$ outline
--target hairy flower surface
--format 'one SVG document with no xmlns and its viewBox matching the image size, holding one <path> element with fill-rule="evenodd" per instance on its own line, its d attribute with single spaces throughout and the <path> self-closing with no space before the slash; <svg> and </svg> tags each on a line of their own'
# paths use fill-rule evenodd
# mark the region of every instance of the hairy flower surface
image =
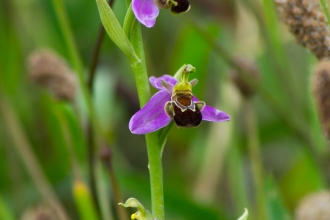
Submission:
<svg viewBox="0 0 330 220">
<path fill-rule="evenodd" d="M 171 11 L 176 14 L 186 12 L 190 9 L 190 5 L 188 0 L 132 0 L 132 9 L 138 21 L 144 25 L 149 28 L 153 27 L 159 14 L 159 8 L 171 8 Z"/>
<path fill-rule="evenodd" d="M 173 119 L 178 127 L 190 127 L 188 128 L 196 127 L 200 124 L 202 120 L 208 121 L 219 122 L 228 121 L 231 117 L 223 112 L 213 107 L 205 105 L 205 102 L 200 101 L 192 94 L 191 90 L 192 86 L 196 84 L 197 80 L 188 81 L 189 72 L 183 70 L 182 76 L 179 80 L 169 75 L 164 75 L 158 78 L 154 77 L 150 77 L 149 80 L 153 87 L 159 90 L 142 109 L 133 115 L 129 123 L 129 129 L 134 134 L 144 134 L 152 132 L 167 126 Z M 186 65 L 187 68 L 193 66 L 189 65 Z"/>
</svg>

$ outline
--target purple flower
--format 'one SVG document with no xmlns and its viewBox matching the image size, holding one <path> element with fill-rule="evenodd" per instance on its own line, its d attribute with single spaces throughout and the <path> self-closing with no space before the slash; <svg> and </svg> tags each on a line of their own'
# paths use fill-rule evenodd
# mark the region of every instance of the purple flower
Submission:
<svg viewBox="0 0 330 220">
<path fill-rule="evenodd" d="M 144 25 L 149 28 L 153 27 L 156 21 L 156 19 L 159 14 L 159 8 L 170 8 L 173 13 L 177 14 L 189 11 L 190 7 L 189 1 L 187 0 L 132 0 L 132 9 L 138 21 Z"/>
<path fill-rule="evenodd" d="M 168 75 L 164 75 L 158 78 L 150 77 L 149 80 L 153 87 L 159 90 L 149 101 L 143 108 L 133 115 L 129 123 L 129 129 L 134 134 L 144 134 L 152 132 L 167 126 L 173 118 L 178 127 L 196 127 L 200 124 L 202 120 L 217 122 L 221 122 L 230 120 L 230 116 L 223 112 L 215 108 L 208 106 L 203 102 L 198 100 L 189 90 L 192 86 L 196 84 L 198 80 L 193 80 L 188 82 L 186 77 L 179 81 L 173 77 Z"/>
</svg>

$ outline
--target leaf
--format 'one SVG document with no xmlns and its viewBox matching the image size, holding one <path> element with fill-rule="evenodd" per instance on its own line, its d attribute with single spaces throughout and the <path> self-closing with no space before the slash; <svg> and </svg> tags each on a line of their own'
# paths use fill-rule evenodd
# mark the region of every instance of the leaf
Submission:
<svg viewBox="0 0 330 220">
<path fill-rule="evenodd" d="M 123 52 L 129 59 L 132 64 L 138 63 L 141 61 L 140 60 L 136 54 L 134 49 L 130 41 L 129 40 L 120 24 L 112 10 L 108 4 L 105 0 L 96 0 L 101 20 L 102 23 L 107 33 L 111 39 Z"/>
<path fill-rule="evenodd" d="M 271 220 L 279 220 L 277 219 L 285 220 L 289 220 L 293 219 L 291 218 L 287 209 L 284 204 L 278 188 L 276 184 L 276 183 L 272 177 L 266 179 L 266 191 L 268 214 L 269 215 L 268 219 Z"/>
</svg>

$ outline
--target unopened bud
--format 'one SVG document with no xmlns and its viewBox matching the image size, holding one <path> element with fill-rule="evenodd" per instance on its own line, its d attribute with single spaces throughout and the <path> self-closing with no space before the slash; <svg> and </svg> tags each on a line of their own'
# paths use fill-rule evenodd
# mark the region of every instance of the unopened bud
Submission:
<svg viewBox="0 0 330 220">
<path fill-rule="evenodd" d="M 73 101 L 75 97 L 76 89 L 76 80 L 75 76 L 70 69 L 66 63 L 63 59 L 53 52 L 49 50 L 38 50 L 29 55 L 28 61 L 28 72 L 30 77 L 32 81 L 49 90 L 58 100 Z"/>
<path fill-rule="evenodd" d="M 314 72 L 312 83 L 313 92 L 316 103 L 319 116 L 321 125 L 324 132 L 327 138 L 330 139 L 330 60 L 326 59 L 328 60 L 323 60 L 316 65 Z"/>
</svg>

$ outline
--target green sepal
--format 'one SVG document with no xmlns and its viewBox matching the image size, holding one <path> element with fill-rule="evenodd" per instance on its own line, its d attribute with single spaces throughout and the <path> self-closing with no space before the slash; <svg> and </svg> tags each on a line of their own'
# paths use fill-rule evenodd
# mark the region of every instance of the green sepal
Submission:
<svg viewBox="0 0 330 220">
<path fill-rule="evenodd" d="M 124 32 L 128 38 L 129 39 L 131 39 L 130 32 L 131 34 L 131 30 L 133 27 L 133 23 L 134 23 L 136 19 L 134 14 L 132 10 L 132 4 L 130 3 L 127 11 L 125 17 L 123 27 Z"/>
<path fill-rule="evenodd" d="M 107 33 L 111 39 L 123 52 L 129 59 L 132 64 L 139 63 L 140 61 L 132 45 L 121 26 L 112 10 L 106 1 L 107 0 L 96 0 L 97 5 L 102 23 Z"/>
</svg>

